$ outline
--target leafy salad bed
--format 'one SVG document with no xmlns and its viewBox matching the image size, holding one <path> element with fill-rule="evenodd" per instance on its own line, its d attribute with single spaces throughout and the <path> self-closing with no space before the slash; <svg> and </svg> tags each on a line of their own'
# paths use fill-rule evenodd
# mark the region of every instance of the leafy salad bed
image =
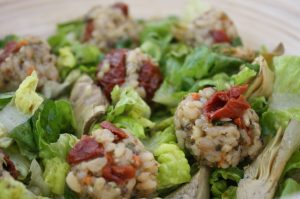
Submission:
<svg viewBox="0 0 300 199">
<path fill-rule="evenodd" d="M 130 19 L 127 4 L 119 3 L 112 6 L 98 8 L 109 10 L 106 14 L 111 15 L 112 21 L 97 22 L 97 8 L 90 11 L 85 17 L 58 25 L 55 33 L 48 38 L 47 43 L 33 45 L 30 38 L 8 35 L 0 41 L 0 198 L 63 198 L 67 199 L 86 198 L 139 198 L 138 187 L 134 185 L 132 189 L 122 189 L 119 195 L 111 196 L 96 194 L 97 184 L 85 177 L 84 182 L 80 181 L 81 191 L 68 182 L 71 171 L 75 172 L 75 165 L 70 158 L 75 151 L 82 158 L 81 162 L 89 162 L 91 155 L 87 145 L 82 144 L 87 137 L 97 139 L 97 132 L 107 130 L 115 135 L 115 145 L 132 136 L 141 142 L 145 150 L 151 153 L 155 160 L 155 189 L 144 197 L 189 198 L 270 198 L 287 196 L 300 191 L 299 171 L 300 167 L 300 79 L 300 56 L 283 55 L 282 43 L 272 52 L 263 47 L 259 50 L 249 49 L 243 45 L 239 36 L 234 34 L 230 35 L 233 24 L 226 14 L 221 14 L 222 18 L 214 17 L 215 9 L 191 15 L 196 19 L 174 17 L 146 20 Z M 254 111 L 259 118 L 259 139 L 261 145 L 254 157 L 244 157 L 239 161 L 223 167 L 219 160 L 215 165 L 204 163 L 208 158 L 205 151 L 197 149 L 200 155 L 195 155 L 195 151 L 179 143 L 180 138 L 178 132 L 183 131 L 192 145 L 198 141 L 187 133 L 190 127 L 176 127 L 174 120 L 179 119 L 179 104 L 190 96 L 194 101 L 201 101 L 202 91 L 210 87 L 214 88 L 215 96 L 223 92 L 231 92 L 235 88 L 246 88 L 236 100 Z M 35 54 L 22 58 L 24 49 L 35 45 L 38 50 L 43 45 L 48 46 L 49 52 L 54 58 L 56 77 L 41 76 L 42 72 L 48 66 L 45 58 L 35 58 Z M 220 119 L 209 121 L 211 126 L 220 128 L 236 125 L 240 133 L 245 127 L 234 119 L 241 119 L 244 110 L 240 109 L 233 115 L 236 105 L 232 106 Z M 115 170 L 111 178 L 104 177 L 107 182 L 114 182 L 113 187 L 120 187 L 129 182 L 129 170 L 120 171 L 121 165 L 115 166 Z M 26 69 L 25 76 L 19 75 L 17 71 L 25 70 L 22 64 L 28 62 L 33 66 Z M 131 67 L 142 67 L 135 70 L 138 76 L 144 74 L 142 79 L 128 73 Z M 232 96 L 223 104 L 219 105 L 213 111 L 224 108 Z M 9 62 L 9 69 L 5 69 L 9 59 L 13 61 L 16 56 L 22 61 Z M 136 166 L 134 175 L 137 180 L 141 168 Z M 16 89 L 11 88 L 10 81 L 18 82 Z M 102 177 L 106 175 L 103 170 L 95 177 Z M 90 191 L 84 188 L 93 185 L 95 190 Z M 214 27 L 218 22 L 222 25 L 220 30 Z M 4 76 L 13 74 L 8 81 Z M 222 145 L 213 150 L 220 152 Z M 45 83 L 41 84 L 41 78 L 46 78 Z M 206 117 L 205 109 L 200 115 Z M 185 110 L 190 110 L 184 105 L 180 105 Z M 103 157 L 108 160 L 107 152 Z M 141 152 L 133 152 L 136 156 Z M 133 23 L 134 30 L 130 29 Z M 141 156 L 137 159 L 142 162 Z M 119 183 L 118 179 L 125 180 Z"/>
</svg>

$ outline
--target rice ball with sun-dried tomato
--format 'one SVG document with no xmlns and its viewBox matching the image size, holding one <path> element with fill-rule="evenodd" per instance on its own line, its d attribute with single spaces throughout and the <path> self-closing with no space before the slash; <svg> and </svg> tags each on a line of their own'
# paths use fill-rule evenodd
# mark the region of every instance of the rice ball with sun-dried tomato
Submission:
<svg viewBox="0 0 300 199">
<path fill-rule="evenodd" d="M 100 124 L 102 128 L 94 131 L 91 136 L 84 136 L 70 151 L 68 155 L 68 161 L 72 167 L 66 179 L 67 185 L 74 191 L 79 194 L 80 198 L 105 199 L 134 198 L 149 197 L 155 192 L 157 185 L 156 177 L 158 170 L 158 163 L 156 162 L 152 153 L 145 150 L 142 143 L 124 130 L 116 127 L 109 122 L 105 121 Z"/>
<path fill-rule="evenodd" d="M 236 28 L 233 23 L 231 19 L 222 11 L 217 10 L 213 9 L 210 9 L 196 18 L 181 31 L 178 31 L 178 35 L 179 39 L 186 41 L 189 45 L 197 46 L 201 44 L 211 45 L 217 43 L 231 43 L 234 39 L 238 38 L 238 34 Z"/>
<path fill-rule="evenodd" d="M 138 48 L 132 50 L 120 49 L 116 49 L 107 54 L 105 58 L 99 65 L 97 75 L 97 79 L 99 84 L 102 88 L 107 97 L 109 98 L 111 92 L 116 85 L 123 87 L 132 87 L 136 89 L 136 90 L 142 98 L 146 98 L 147 100 L 151 100 L 155 92 L 159 87 L 163 79 L 158 66 L 153 59 L 144 53 Z"/>
<path fill-rule="evenodd" d="M 95 45 L 102 50 L 106 50 L 114 48 L 116 46 L 117 42 L 129 40 L 133 43 L 138 37 L 138 29 L 137 25 L 129 15 L 129 9 L 127 4 L 123 3 L 117 3 L 111 6 L 98 6 L 91 9 L 87 14 L 85 18 L 85 24 L 84 41 Z"/>
<path fill-rule="evenodd" d="M 260 137 L 261 131 L 259 124 L 259 119 L 255 111 L 250 106 L 242 94 L 246 91 L 247 86 L 242 86 L 238 87 L 233 87 L 229 90 L 225 91 L 217 91 L 211 87 L 201 90 L 197 93 L 190 93 L 178 106 L 174 117 L 177 139 L 181 147 L 187 147 L 197 160 L 209 166 L 214 167 L 226 168 L 231 166 L 235 166 L 245 157 L 255 158 L 258 154 L 262 146 L 262 142 Z"/>
<path fill-rule="evenodd" d="M 34 70 L 38 73 L 39 81 L 38 88 L 42 88 L 48 80 L 59 80 L 58 72 L 55 66 L 56 59 L 55 56 L 50 53 L 50 48 L 48 44 L 44 41 L 34 37 L 30 37 L 20 41 L 14 41 L 7 43 L 3 50 L 0 50 L 0 91 L 11 91 L 16 90 L 21 82 Z"/>
</svg>

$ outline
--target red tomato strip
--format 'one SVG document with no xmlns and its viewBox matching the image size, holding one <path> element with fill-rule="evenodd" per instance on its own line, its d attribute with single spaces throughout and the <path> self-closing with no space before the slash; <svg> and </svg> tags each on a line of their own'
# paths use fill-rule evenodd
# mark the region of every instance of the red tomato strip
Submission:
<svg viewBox="0 0 300 199">
<path fill-rule="evenodd" d="M 84 36 L 83 40 L 86 41 L 90 40 L 92 37 L 92 33 L 94 30 L 94 24 L 93 20 L 89 20 L 86 22 Z"/>
<path fill-rule="evenodd" d="M 102 128 L 110 130 L 113 134 L 117 136 L 117 141 L 127 138 L 128 136 L 124 131 L 119 128 L 118 128 L 111 123 L 107 121 L 103 121 L 100 125 Z"/>
<path fill-rule="evenodd" d="M 113 158 L 111 153 L 107 153 L 106 156 L 108 162 L 102 170 L 102 175 L 106 180 L 115 182 L 118 184 L 122 184 L 126 182 L 127 180 L 132 178 L 135 177 L 136 169 L 131 165 L 124 165 L 120 166 L 118 165 L 114 165 L 114 163 Z"/>
<path fill-rule="evenodd" d="M 9 172 L 12 177 L 17 178 L 19 174 L 19 173 L 16 168 L 14 162 L 10 160 L 10 159 L 0 148 L 0 154 L 1 152 L 4 156 L 4 163 L 3 168 Z"/>
<path fill-rule="evenodd" d="M 221 91 L 217 92 L 208 100 L 204 106 L 204 112 L 210 121 L 215 120 L 217 120 L 223 118 L 229 118 L 234 119 L 242 117 L 243 114 L 245 110 L 246 110 L 251 107 L 250 106 L 247 101 L 246 101 L 242 95 L 242 94 L 246 92 L 247 88 L 247 85 L 243 86 L 240 86 L 231 88 L 229 91 Z"/>
<path fill-rule="evenodd" d="M 125 81 L 126 75 L 126 68 L 125 64 L 126 60 L 126 56 L 127 50 L 123 49 L 116 49 L 111 52 L 107 54 L 105 58 L 99 65 L 98 70 L 102 70 L 101 69 L 104 63 L 107 63 L 107 60 L 110 66 L 109 71 L 107 71 L 104 75 L 99 81 L 99 83 L 103 89 L 105 94 L 108 98 L 110 98 L 110 94 L 114 87 L 114 86 L 118 85 L 122 85 Z"/>
<path fill-rule="evenodd" d="M 144 62 L 142 67 L 139 73 L 139 79 L 138 77 L 139 85 L 141 86 L 145 89 L 146 93 L 146 98 L 149 100 L 151 100 L 154 95 L 155 91 L 158 89 L 161 84 L 163 80 L 159 67 L 155 65 L 149 60 Z"/>
<path fill-rule="evenodd" d="M 22 46 L 28 45 L 28 41 L 24 40 L 23 40 L 19 42 L 12 41 L 7 43 L 3 51 L 0 55 L 0 64 L 11 54 L 18 52 Z"/>
<path fill-rule="evenodd" d="M 103 144 L 98 143 L 94 138 L 88 136 L 84 136 L 70 151 L 68 154 L 67 161 L 71 164 L 77 164 L 83 161 L 89 160 L 98 157 L 104 156 L 104 149 L 102 145 Z"/>
<path fill-rule="evenodd" d="M 214 43 L 219 43 L 230 42 L 230 40 L 228 36 L 224 30 L 213 30 L 212 29 L 211 34 L 214 40 Z"/>
</svg>

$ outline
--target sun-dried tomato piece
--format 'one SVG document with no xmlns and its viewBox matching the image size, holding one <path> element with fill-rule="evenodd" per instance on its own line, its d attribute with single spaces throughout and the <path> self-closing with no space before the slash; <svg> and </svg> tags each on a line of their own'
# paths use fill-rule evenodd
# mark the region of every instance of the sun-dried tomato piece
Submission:
<svg viewBox="0 0 300 199">
<path fill-rule="evenodd" d="M 149 100 L 151 100 L 154 95 L 156 90 L 158 89 L 161 84 L 163 80 L 159 67 L 150 61 L 152 60 L 146 60 L 148 61 L 144 61 L 143 65 L 140 70 L 139 75 L 138 82 L 139 80 L 139 85 L 143 87 L 145 89 L 146 93 L 146 98 Z"/>
<path fill-rule="evenodd" d="M 83 40 L 86 41 L 90 40 L 92 38 L 92 34 L 94 30 L 94 21 L 90 19 L 90 20 L 87 21 L 85 27 L 84 37 Z"/>
<path fill-rule="evenodd" d="M 122 129 L 118 128 L 111 123 L 107 121 L 103 121 L 100 125 L 102 128 L 110 130 L 113 134 L 117 136 L 117 141 L 127 138 L 128 136 Z"/>
<path fill-rule="evenodd" d="M 211 30 L 211 32 L 210 32 L 214 40 L 214 43 L 219 43 L 230 42 L 230 39 L 224 30 Z"/>
<path fill-rule="evenodd" d="M 122 184 L 126 182 L 128 180 L 134 177 L 135 177 L 136 171 L 136 169 L 131 165 L 115 165 L 113 159 L 112 155 L 111 153 L 107 153 L 106 156 L 107 160 L 108 160 L 106 165 L 103 167 L 102 171 L 102 175 L 106 180 L 115 182 L 118 184 Z"/>
<path fill-rule="evenodd" d="M 1 149 L 0 152 L 1 153 L 4 155 L 4 163 L 3 168 L 8 171 L 13 178 L 17 178 L 19 174 L 19 173 L 16 168 L 14 162 L 5 154 L 4 153 Z"/>
<path fill-rule="evenodd" d="M 110 98 L 110 94 L 115 85 L 121 85 L 125 82 L 126 74 L 126 56 L 127 50 L 123 49 L 116 49 L 111 52 L 107 54 L 104 60 L 99 64 L 98 71 L 100 71 L 103 66 L 103 64 L 109 64 L 109 70 L 99 79 L 99 83 L 101 87 L 102 87 L 105 94 L 108 98 Z"/>
<path fill-rule="evenodd" d="M 129 13 L 129 9 L 127 4 L 122 2 L 118 2 L 114 4 L 113 3 L 112 7 L 117 8 L 121 10 L 124 16 L 128 17 Z"/>
<path fill-rule="evenodd" d="M 221 91 L 214 93 L 214 95 L 208 100 L 204 106 L 204 112 L 210 121 L 213 120 L 217 120 L 223 118 L 229 118 L 234 119 L 242 117 L 243 114 L 246 109 L 250 108 L 250 104 L 246 101 L 242 95 L 246 90 L 248 86 L 241 86 L 237 87 L 233 87 L 228 91 Z"/>
<path fill-rule="evenodd" d="M 93 138 L 89 136 L 84 136 L 70 151 L 68 154 L 67 161 L 71 164 L 77 164 L 83 161 L 89 160 L 98 157 L 104 156 L 104 150 L 103 145 L 99 143 Z"/>
<path fill-rule="evenodd" d="M 22 46 L 28 45 L 28 41 L 24 40 L 23 40 L 19 42 L 12 41 L 7 43 L 3 51 L 0 55 L 0 64 L 11 54 L 18 52 Z"/>
</svg>

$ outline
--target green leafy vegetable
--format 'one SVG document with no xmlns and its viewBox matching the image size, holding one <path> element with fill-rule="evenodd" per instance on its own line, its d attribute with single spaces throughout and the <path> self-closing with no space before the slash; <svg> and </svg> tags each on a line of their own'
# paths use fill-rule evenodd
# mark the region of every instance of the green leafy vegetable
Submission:
<svg viewBox="0 0 300 199">
<path fill-rule="evenodd" d="M 254 109 L 257 114 L 260 115 L 265 112 L 267 111 L 268 107 L 268 103 L 265 97 L 261 96 L 263 97 L 258 97 L 250 98 L 249 101 L 251 105 L 252 109 Z"/>
<path fill-rule="evenodd" d="M 4 108 L 11 100 L 13 97 L 15 93 L 13 92 L 9 92 L 5 93 L 0 93 L 0 110 Z"/>
<path fill-rule="evenodd" d="M 149 119 L 151 112 L 150 108 L 133 88 L 126 88 L 122 89 L 116 85 L 113 90 L 111 94 L 112 100 L 112 105 L 108 108 L 107 113 L 106 119 L 114 123 L 119 127 L 127 129 L 137 137 L 140 138 L 144 138 L 145 136 L 144 128 L 151 127 L 154 125 Z"/>
<path fill-rule="evenodd" d="M 45 197 L 43 197 L 37 196 L 28 190 L 26 188 L 23 183 L 20 182 L 13 179 L 12 177 L 8 176 L 3 176 L 1 177 L 0 178 L 0 191 L 1 189 L 0 199 L 21 199 L 19 198 L 26 199 L 41 199 Z"/>
<path fill-rule="evenodd" d="M 192 92 L 198 92 L 199 90 L 204 88 L 208 86 L 211 86 L 216 88 L 216 90 L 224 90 L 230 88 L 231 84 L 232 85 L 230 81 L 230 77 L 225 73 L 219 73 L 210 78 L 203 79 L 199 81 L 198 80 L 190 90 Z"/>
<path fill-rule="evenodd" d="M 146 148 L 152 152 L 153 152 L 161 145 L 165 143 L 175 143 L 177 142 L 175 134 L 175 130 L 173 125 L 170 126 L 166 128 L 162 131 L 155 132 L 150 138 L 144 140 L 143 142 Z"/>
<path fill-rule="evenodd" d="M 58 67 L 62 68 L 66 67 L 67 68 L 73 68 L 76 64 L 76 59 L 73 53 L 72 52 L 70 47 L 64 47 L 59 49 L 59 54 L 57 62 L 58 66 Z"/>
<path fill-rule="evenodd" d="M 274 58 L 275 82 L 273 88 L 273 92 L 270 100 L 269 107 L 268 111 L 262 114 L 261 123 L 263 131 L 262 130 L 263 134 L 274 134 L 279 127 L 285 128 L 287 125 L 289 120 L 292 119 L 300 120 L 300 110 L 299 106 L 300 102 L 300 91 L 299 87 L 300 83 L 299 77 L 300 73 L 300 57 L 294 56 L 281 56 Z"/>
<path fill-rule="evenodd" d="M 52 143 L 51 143 L 44 148 L 43 149 L 40 153 L 40 157 L 44 158 L 44 159 L 57 157 L 61 159 L 61 160 L 65 160 L 70 149 L 75 145 L 78 140 L 74 135 L 69 134 L 65 133 L 66 134 L 61 134 L 59 138 L 56 142 Z"/>
<path fill-rule="evenodd" d="M 83 20 L 74 20 L 76 21 L 71 21 L 66 23 L 58 24 L 56 33 L 48 38 L 48 42 L 52 48 L 53 51 L 57 53 L 59 49 L 66 46 L 70 46 L 74 41 L 80 40 L 81 35 L 83 30 L 83 26 L 84 26 Z"/>
<path fill-rule="evenodd" d="M 173 144 L 161 144 L 154 152 L 154 154 L 156 158 L 160 165 L 159 166 L 158 176 L 157 177 L 159 185 L 158 184 L 158 189 L 162 189 L 167 188 L 187 182 L 191 179 L 190 170 L 190 165 L 189 165 L 184 153 L 177 145 Z"/>
<path fill-rule="evenodd" d="M 75 42 L 72 46 L 72 50 L 74 53 L 78 65 L 86 65 L 90 64 L 95 65 L 98 63 L 100 55 L 100 51 L 99 50 L 96 46 L 89 44 L 82 44 Z"/>
<path fill-rule="evenodd" d="M 12 41 L 16 41 L 20 38 L 15 35 L 13 35 L 11 34 L 6 36 L 2 39 L 0 39 L 0 49 L 5 47 L 7 43 Z"/>
<path fill-rule="evenodd" d="M 165 64 L 166 77 L 163 83 L 154 96 L 153 101 L 169 106 L 176 106 L 179 101 L 181 100 L 187 90 L 188 91 L 198 81 L 204 79 L 202 78 L 210 77 L 218 73 L 225 73 L 230 75 L 238 71 L 239 67 L 243 62 L 241 59 L 235 58 L 216 53 L 207 47 L 203 46 L 195 49 L 187 57 L 181 54 L 180 57 L 172 56 L 170 55 L 166 57 L 167 60 Z M 198 88 L 202 84 L 208 82 L 198 82 Z M 219 81 L 213 80 L 214 83 Z M 182 52 L 189 52 L 186 50 Z M 192 89 L 196 89 L 196 86 Z M 221 79 L 225 77 L 223 76 Z"/>
<path fill-rule="evenodd" d="M 231 195 L 235 195 L 236 187 L 240 179 L 243 178 L 243 171 L 236 167 L 230 167 L 232 168 L 222 169 L 216 169 L 212 174 L 210 178 L 211 190 L 211 192 L 215 198 L 225 198 Z"/>
<path fill-rule="evenodd" d="M 35 159 L 31 162 L 30 169 L 31 174 L 30 181 L 28 187 L 31 191 L 38 195 L 49 196 L 50 194 L 50 189 L 48 185 L 44 180 L 42 174 L 42 169 L 37 161 Z"/>
<path fill-rule="evenodd" d="M 43 153 L 50 153 L 44 150 L 51 150 L 54 145 L 49 146 L 49 144 L 56 142 L 59 138 L 61 134 L 65 133 L 76 134 L 76 129 L 75 120 L 73 114 L 72 108 L 69 102 L 65 100 L 51 101 L 53 100 L 46 100 L 40 108 L 35 113 L 31 119 L 24 123 L 18 126 L 11 132 L 10 137 L 14 139 L 17 143 L 20 149 L 21 153 L 31 159 L 36 157 L 37 152 L 43 151 Z M 64 151 L 59 151 L 58 154 L 63 152 Z"/>
<path fill-rule="evenodd" d="M 279 196 L 282 197 L 286 197 L 296 193 L 300 191 L 300 184 L 296 181 L 290 178 L 289 178 L 287 179 L 286 179 L 282 185 L 281 189 L 279 191 Z"/>
<path fill-rule="evenodd" d="M 4 150 L 5 154 L 7 154 L 10 159 L 14 164 L 19 174 L 18 177 L 19 180 L 24 180 L 27 176 L 29 172 L 30 162 L 27 158 L 21 155 L 16 145 L 11 145 L 10 147 Z"/>
<path fill-rule="evenodd" d="M 241 85 L 247 83 L 251 78 L 255 77 L 257 73 L 256 71 L 249 68 L 248 67 L 244 67 L 238 74 L 236 74 L 231 77 L 235 85 Z"/>
<path fill-rule="evenodd" d="M 65 185 L 65 179 L 70 168 L 69 164 L 65 161 L 57 157 L 50 159 L 46 159 L 44 160 L 45 170 L 43 174 L 44 179 L 50 188 L 51 191 L 56 194 L 62 194 L 64 193 Z"/>
</svg>

